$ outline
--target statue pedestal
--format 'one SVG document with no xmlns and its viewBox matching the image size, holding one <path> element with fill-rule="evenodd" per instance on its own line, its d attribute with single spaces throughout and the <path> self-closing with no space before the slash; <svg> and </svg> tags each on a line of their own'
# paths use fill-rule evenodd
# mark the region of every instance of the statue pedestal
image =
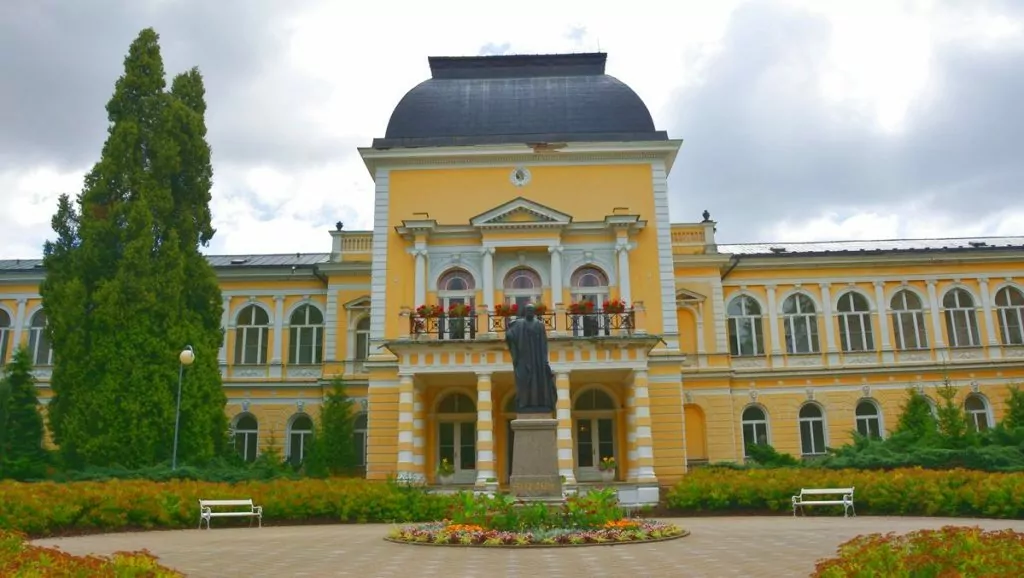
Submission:
<svg viewBox="0 0 1024 578">
<path fill-rule="evenodd" d="M 558 467 L 557 420 L 552 418 L 551 414 L 539 413 L 518 414 L 516 419 L 511 422 L 511 427 L 514 433 L 512 472 L 510 478 L 510 490 L 514 496 L 525 499 L 549 501 L 563 499 L 561 478 Z"/>
</svg>

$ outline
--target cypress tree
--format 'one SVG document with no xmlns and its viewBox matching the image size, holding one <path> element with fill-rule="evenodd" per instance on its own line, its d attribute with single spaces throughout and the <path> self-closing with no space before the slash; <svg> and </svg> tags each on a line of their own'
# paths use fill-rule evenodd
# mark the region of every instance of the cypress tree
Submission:
<svg viewBox="0 0 1024 578">
<path fill-rule="evenodd" d="M 221 341 L 221 297 L 214 271 L 199 251 L 213 236 L 209 206 L 212 171 L 204 121 L 205 106 L 202 79 L 196 69 L 175 78 L 170 92 L 166 87 L 157 33 L 145 28 L 131 45 L 108 107 L 108 135 L 99 160 L 86 177 L 75 207 L 67 196 L 62 197 L 52 223 L 58 240 L 46 244 L 43 257 L 48 276 L 41 289 L 54 354 L 52 427 L 62 455 L 71 467 L 119 465 L 136 468 L 169 460 L 172 447 L 178 377 L 178 354 L 187 343 L 194 347 L 197 361 L 185 372 L 179 442 L 179 461 L 203 462 L 223 450 L 226 429 L 225 404 L 216 357 Z"/>
<path fill-rule="evenodd" d="M 30 356 L 26 349 L 20 348 L 14 352 L 12 360 L 4 369 L 4 374 L 0 382 L 0 478 L 13 477 L 29 477 L 41 474 L 45 465 L 45 453 L 42 448 L 43 434 L 43 419 L 39 411 L 39 405 Z"/>
</svg>

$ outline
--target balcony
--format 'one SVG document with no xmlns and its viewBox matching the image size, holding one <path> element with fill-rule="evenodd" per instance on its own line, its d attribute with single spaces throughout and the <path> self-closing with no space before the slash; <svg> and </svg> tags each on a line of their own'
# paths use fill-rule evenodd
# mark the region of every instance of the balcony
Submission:
<svg viewBox="0 0 1024 578">
<path fill-rule="evenodd" d="M 430 339 L 444 341 L 464 341 L 482 338 L 495 338 L 502 334 L 518 317 L 487 311 L 481 311 L 459 316 L 441 312 L 429 315 L 422 315 L 415 312 L 405 313 L 409 318 L 409 337 L 416 339 Z M 592 310 L 585 313 L 551 312 L 537 315 L 550 333 L 556 336 L 583 338 L 630 337 L 643 331 L 637 331 L 637 312 L 633 309 L 619 310 Z"/>
</svg>

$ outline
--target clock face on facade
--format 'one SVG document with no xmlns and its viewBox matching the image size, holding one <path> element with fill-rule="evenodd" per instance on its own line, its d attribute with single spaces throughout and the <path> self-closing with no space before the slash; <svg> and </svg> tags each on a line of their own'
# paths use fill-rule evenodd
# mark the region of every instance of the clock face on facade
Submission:
<svg viewBox="0 0 1024 578">
<path fill-rule="evenodd" d="M 524 167 L 515 167 L 510 174 L 510 180 L 512 184 L 518 187 L 524 186 L 530 181 L 531 175 L 529 170 Z"/>
</svg>

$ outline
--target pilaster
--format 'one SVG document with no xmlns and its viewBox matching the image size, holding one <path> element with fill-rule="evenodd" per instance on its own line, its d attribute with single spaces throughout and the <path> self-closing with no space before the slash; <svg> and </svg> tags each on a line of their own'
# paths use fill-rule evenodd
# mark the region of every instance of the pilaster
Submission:
<svg viewBox="0 0 1024 578">
<path fill-rule="evenodd" d="M 822 303 L 824 322 L 824 329 L 826 340 L 826 351 L 828 363 L 830 365 L 838 364 L 838 354 L 836 342 L 835 321 L 832 305 L 832 299 L 830 289 L 831 283 L 821 283 L 820 286 L 822 297 Z"/>
<path fill-rule="evenodd" d="M 932 327 L 934 349 L 940 350 L 945 348 L 945 341 L 943 331 L 943 326 L 936 286 L 937 280 L 927 280 L 927 287 L 930 311 L 930 315 L 932 322 Z"/>
<path fill-rule="evenodd" d="M 416 478 L 421 480 L 425 478 L 425 461 L 426 457 L 425 452 L 426 447 L 425 424 L 425 409 L 423 391 L 423 387 L 414 387 L 413 398 L 413 462 L 414 466 L 413 470 Z"/>
<path fill-rule="evenodd" d="M 491 374 L 487 372 L 477 372 L 477 420 L 476 431 L 477 435 L 476 446 L 476 467 L 477 473 L 476 486 L 485 486 L 490 478 L 496 478 L 494 443 L 493 400 Z"/>
<path fill-rule="evenodd" d="M 635 401 L 636 442 L 637 450 L 637 482 L 644 483 L 656 482 L 654 463 L 652 432 L 652 423 L 650 411 L 650 404 L 647 371 L 634 371 L 633 386 Z"/>
<path fill-rule="evenodd" d="M 488 311 L 492 311 L 496 305 L 495 300 L 494 268 L 493 259 L 495 251 L 495 247 L 485 247 L 481 249 L 482 257 L 483 295 L 484 304 Z"/>
<path fill-rule="evenodd" d="M 231 304 L 231 296 L 223 296 L 222 301 L 223 307 L 221 325 L 223 333 L 222 343 L 218 353 L 218 364 L 223 367 L 227 365 L 228 353 L 227 351 L 230 320 Z"/>
<path fill-rule="evenodd" d="M 14 350 L 22 345 L 22 335 L 26 321 L 26 316 L 27 298 L 19 298 L 17 301 L 17 307 L 15 315 L 11 350 L 12 348 L 12 355 Z"/>
<path fill-rule="evenodd" d="M 771 342 L 770 352 L 773 366 L 781 364 L 782 351 L 779 327 L 778 311 L 776 295 L 776 286 L 769 283 L 766 287 L 768 314 L 769 332 Z"/>
<path fill-rule="evenodd" d="M 285 296 L 276 294 L 273 298 L 275 303 L 274 324 L 274 333 L 272 353 L 270 365 L 270 377 L 281 377 L 282 373 L 282 357 L 284 337 L 284 306 Z"/>
<path fill-rule="evenodd" d="M 571 409 L 570 380 L 568 372 L 557 372 L 556 377 L 556 391 L 557 395 L 556 406 L 558 455 L 559 472 L 564 478 L 564 484 L 573 486 L 576 482 L 574 469 L 575 469 L 573 449 Z"/>
<path fill-rule="evenodd" d="M 550 254 L 551 280 L 551 288 L 552 302 L 549 309 L 553 311 L 563 305 L 563 288 L 562 284 L 563 278 L 561 255 L 562 257 L 563 247 L 559 245 L 554 245 L 547 247 Z"/>
<path fill-rule="evenodd" d="M 992 303 L 988 277 L 979 277 L 978 279 L 984 323 L 986 335 L 988 354 L 990 359 L 996 359 L 1001 358 L 1001 352 L 1000 343 L 998 339 L 995 324 L 995 317 L 992 310 Z"/>
<path fill-rule="evenodd" d="M 405 479 L 414 478 L 416 474 L 414 459 L 414 420 L 413 416 L 414 404 L 414 377 L 409 374 L 401 374 L 399 380 L 399 408 L 397 472 L 400 478 Z"/>
<path fill-rule="evenodd" d="M 631 306 L 632 300 L 631 293 L 630 272 L 629 253 L 631 246 L 627 237 L 619 240 L 615 248 L 618 259 L 618 276 L 620 297 L 625 302 L 627 307 Z"/>
<path fill-rule="evenodd" d="M 414 286 L 414 306 L 418 307 L 426 302 L 426 265 L 427 251 L 426 247 L 419 247 L 419 246 L 409 251 L 415 258 L 414 273 L 415 277 Z"/>
<path fill-rule="evenodd" d="M 880 338 L 883 363 L 893 363 L 895 359 L 890 339 L 888 319 L 888 305 L 885 298 L 884 287 L 884 282 L 880 281 L 874 281 L 875 293 L 876 311 L 878 322 L 878 333 Z"/>
</svg>

